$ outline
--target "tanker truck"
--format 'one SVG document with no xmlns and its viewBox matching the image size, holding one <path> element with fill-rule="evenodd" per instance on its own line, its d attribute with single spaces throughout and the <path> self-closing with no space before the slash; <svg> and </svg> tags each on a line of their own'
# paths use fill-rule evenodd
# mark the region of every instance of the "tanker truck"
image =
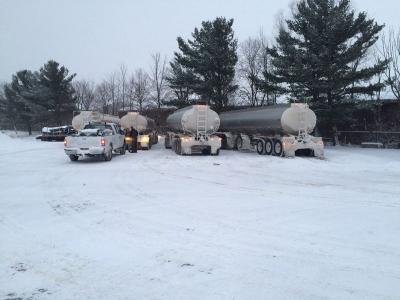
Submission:
<svg viewBox="0 0 400 300">
<path fill-rule="evenodd" d="M 171 148 L 179 155 L 205 154 L 212 155 L 218 155 L 221 147 L 221 138 L 213 134 L 219 129 L 220 121 L 218 114 L 214 111 L 210 109 L 208 105 L 198 104 L 180 109 L 171 114 L 166 121 L 170 131 L 166 133 L 165 142 L 165 148 Z"/>
<path fill-rule="evenodd" d="M 139 134 L 138 137 L 138 148 L 140 149 L 147 150 L 151 149 L 152 145 L 157 144 L 158 142 L 158 137 L 156 129 L 156 125 L 153 119 L 151 119 L 139 114 L 138 112 L 129 112 L 121 118 L 120 122 L 122 129 L 128 129 L 132 127 L 137 130 Z"/>
<path fill-rule="evenodd" d="M 238 110 L 224 112 L 220 114 L 220 132 L 216 133 L 222 138 L 222 147 L 226 149 L 236 149 L 240 151 L 250 150 L 255 151 L 261 155 L 268 155 L 292 157 L 296 155 L 305 155 L 314 156 L 320 158 L 324 158 L 324 145 L 321 137 L 315 137 L 311 135 L 316 125 L 316 115 L 306 104 L 298 103 L 294 103 L 290 105 L 283 104 Z"/>
</svg>

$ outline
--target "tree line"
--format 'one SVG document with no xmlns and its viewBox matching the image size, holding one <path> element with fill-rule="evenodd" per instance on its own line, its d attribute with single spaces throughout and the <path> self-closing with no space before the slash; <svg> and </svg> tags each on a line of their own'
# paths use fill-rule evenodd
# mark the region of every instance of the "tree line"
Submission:
<svg viewBox="0 0 400 300">
<path fill-rule="evenodd" d="M 148 107 L 160 108 L 164 106 L 184 107 L 199 100 L 206 101 L 218 112 L 235 105 L 262 106 L 284 101 L 306 102 L 317 112 L 321 126 L 328 129 L 327 134 L 349 119 L 356 103 L 361 100 L 380 99 L 383 91 L 389 90 L 400 101 L 400 31 L 383 34 L 384 25 L 378 23 L 364 12 L 357 12 L 352 8 L 350 0 L 299 0 L 291 11 L 290 17 L 279 20 L 276 38 L 268 39 L 263 32 L 238 44 L 233 28 L 234 20 L 220 17 L 210 21 L 204 21 L 199 28 L 195 28 L 190 39 L 177 38 L 178 48 L 170 61 L 159 53 L 152 54 L 152 64 L 148 71 L 140 68 L 130 72 L 124 64 L 98 84 L 88 80 L 75 80 L 75 74 L 69 74 L 68 69 L 51 60 L 36 72 L 24 70 L 12 75 L 12 81 L 6 84 L 0 96 L 0 112 L 13 126 L 23 123 L 29 129 L 32 125 L 45 121 L 60 124 L 62 114 L 74 110 L 98 110 L 104 113 L 115 114 L 122 110 L 142 110 Z"/>
</svg>

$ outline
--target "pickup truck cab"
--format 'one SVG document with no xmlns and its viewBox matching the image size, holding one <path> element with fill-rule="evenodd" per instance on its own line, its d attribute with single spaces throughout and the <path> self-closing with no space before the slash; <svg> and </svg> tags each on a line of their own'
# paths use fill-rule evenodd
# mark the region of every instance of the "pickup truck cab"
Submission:
<svg viewBox="0 0 400 300">
<path fill-rule="evenodd" d="M 80 132 L 74 135 L 66 137 L 64 141 L 65 152 L 69 157 L 71 161 L 77 161 L 81 157 L 87 156 L 90 157 L 102 157 L 106 161 L 111 161 L 113 152 L 117 152 L 123 155 L 125 154 L 126 148 L 124 141 L 124 135 L 119 126 L 114 123 L 88 123 Z"/>
</svg>

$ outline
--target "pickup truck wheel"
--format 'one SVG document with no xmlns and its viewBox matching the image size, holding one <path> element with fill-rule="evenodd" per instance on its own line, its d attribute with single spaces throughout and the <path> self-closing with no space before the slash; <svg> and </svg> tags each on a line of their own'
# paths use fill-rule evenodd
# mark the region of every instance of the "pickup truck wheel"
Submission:
<svg viewBox="0 0 400 300">
<path fill-rule="evenodd" d="M 111 147 L 110 150 L 105 153 L 104 156 L 104 160 L 107 161 L 111 161 L 112 159 L 113 150 Z"/>
<path fill-rule="evenodd" d="M 77 161 L 79 158 L 79 156 L 75 155 L 69 155 L 70 160 L 73 161 Z"/>
<path fill-rule="evenodd" d="M 273 151 L 273 143 L 271 139 L 267 138 L 265 141 L 265 154 L 267 155 L 271 155 Z"/>
</svg>

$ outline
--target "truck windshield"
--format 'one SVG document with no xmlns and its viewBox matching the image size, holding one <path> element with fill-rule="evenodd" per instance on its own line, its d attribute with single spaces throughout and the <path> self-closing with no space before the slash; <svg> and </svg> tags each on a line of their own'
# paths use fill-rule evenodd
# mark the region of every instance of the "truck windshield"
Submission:
<svg viewBox="0 0 400 300">
<path fill-rule="evenodd" d="M 94 129 L 103 130 L 108 129 L 112 131 L 112 126 L 108 124 L 91 124 L 93 123 L 85 125 L 84 129 Z"/>
<path fill-rule="evenodd" d="M 101 135 L 101 131 L 96 129 L 85 129 L 81 131 L 79 135 L 82 136 L 88 136 L 86 137 L 93 136 L 99 136 Z"/>
</svg>

